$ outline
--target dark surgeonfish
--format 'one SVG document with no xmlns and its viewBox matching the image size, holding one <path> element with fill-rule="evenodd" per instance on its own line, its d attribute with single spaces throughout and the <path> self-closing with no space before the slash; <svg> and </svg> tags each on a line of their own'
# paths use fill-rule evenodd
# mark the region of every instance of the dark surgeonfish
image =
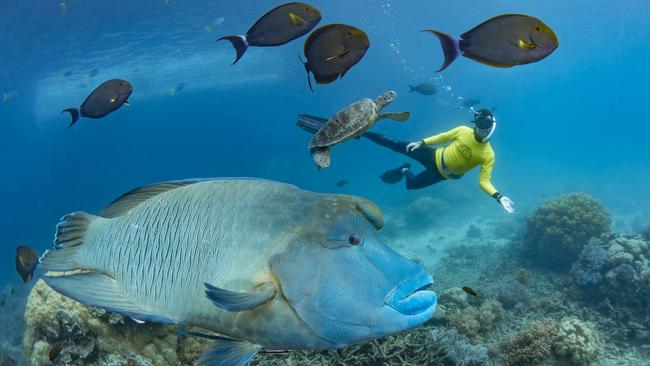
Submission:
<svg viewBox="0 0 650 366">
<path fill-rule="evenodd" d="M 462 39 L 458 40 L 444 33 L 434 30 L 423 30 L 433 34 L 440 39 L 445 58 L 443 65 L 436 72 L 440 72 L 446 68 L 460 55 L 490 66 L 505 68 L 540 61 L 553 52 L 560 44 L 554 31 L 540 20 L 526 15 L 514 14 L 504 14 L 489 19 L 461 35 Z"/>
<path fill-rule="evenodd" d="M 132 92 L 132 86 L 128 81 L 119 79 L 112 79 L 105 82 L 98 87 L 88 96 L 79 109 L 75 108 L 67 108 L 60 113 L 66 112 L 70 113 L 72 120 L 68 128 L 72 127 L 76 123 L 80 117 L 92 118 L 96 119 L 101 118 L 116 110 L 125 104 L 128 105 L 128 99 Z"/>
<path fill-rule="evenodd" d="M 336 187 L 342 187 L 348 184 L 349 182 L 345 180 L 342 180 L 336 183 Z"/>
<path fill-rule="evenodd" d="M 174 96 L 179 92 L 185 89 L 186 83 L 182 82 L 171 89 L 171 95 Z"/>
<path fill-rule="evenodd" d="M 423 95 L 434 95 L 437 91 L 437 90 L 434 84 L 430 83 L 421 83 L 421 84 L 414 86 L 409 85 L 410 91 L 410 93 L 414 91 Z"/>
<path fill-rule="evenodd" d="M 470 108 L 475 106 L 479 104 L 480 103 L 480 99 L 463 98 L 459 98 L 460 105 L 465 108 Z"/>
<path fill-rule="evenodd" d="M 16 255 L 15 262 L 17 271 L 21 277 L 24 283 L 28 282 L 32 277 L 34 271 L 38 263 L 38 253 L 34 249 L 24 246 L 18 246 L 16 250 Z"/>
<path fill-rule="evenodd" d="M 313 91 L 309 74 L 310 72 L 314 74 L 315 81 L 319 84 L 329 84 L 341 77 L 343 77 L 348 70 L 360 61 L 365 54 L 370 45 L 369 39 L 366 33 L 355 27 L 343 24 L 330 24 L 319 28 L 312 33 L 307 39 L 304 46 L 304 53 L 307 60 L 303 62 L 307 71 L 309 88 Z"/>
<path fill-rule="evenodd" d="M 230 41 L 236 50 L 237 54 L 233 65 L 241 58 L 249 46 L 268 47 L 281 45 L 285 44 L 306 34 L 314 28 L 321 19 L 320 11 L 309 4 L 294 2 L 281 5 L 271 10 L 265 14 L 247 31 L 246 35 L 234 35 L 221 37 L 216 41 L 225 40 Z"/>
</svg>

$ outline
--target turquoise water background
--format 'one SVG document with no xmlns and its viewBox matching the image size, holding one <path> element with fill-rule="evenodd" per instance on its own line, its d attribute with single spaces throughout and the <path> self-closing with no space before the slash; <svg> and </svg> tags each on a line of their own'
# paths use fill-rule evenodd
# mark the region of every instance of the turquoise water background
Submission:
<svg viewBox="0 0 650 366">
<path fill-rule="evenodd" d="M 604 202 L 622 231 L 634 231 L 650 213 L 648 139 L 650 133 L 647 96 L 650 58 L 649 2 L 641 1 L 423 1 L 311 1 L 324 15 L 320 25 L 339 21 L 365 29 L 372 43 L 364 59 L 335 84 L 316 86 L 313 94 L 307 87 L 305 71 L 298 59 L 305 38 L 275 48 L 250 48 L 239 63 L 231 67 L 235 52 L 227 42 L 214 43 L 219 36 L 244 33 L 260 15 L 280 3 L 276 1 L 80 1 L 67 1 L 64 12 L 58 1 L 4 0 L 0 6 L 0 91 L 11 96 L 0 107 L 0 221 L 0 249 L 4 263 L 0 269 L 0 283 L 19 281 L 12 264 L 16 244 L 30 245 L 41 251 L 49 248 L 59 216 L 77 210 L 95 212 L 128 189 L 154 182 L 196 177 L 246 176 L 279 180 L 320 192 L 342 192 L 365 196 L 397 212 L 419 196 L 445 193 L 439 186 L 408 193 L 402 184 L 388 187 L 376 178 L 384 171 L 407 161 L 364 140 L 355 140 L 334 148 L 332 166 L 318 173 L 305 146 L 311 137 L 294 126 L 299 111 L 328 117 L 350 102 L 394 89 L 399 95 L 388 111 L 411 110 L 411 120 L 404 125 L 382 120 L 373 130 L 411 141 L 469 122 L 471 114 L 459 106 L 458 98 L 480 98 L 483 106 L 497 106 L 498 128 L 492 142 L 497 155 L 492 183 L 515 201 L 520 219 L 549 196 L 576 191 L 589 192 Z M 434 72 L 443 60 L 438 40 L 419 30 L 431 28 L 458 35 L 491 16 L 503 13 L 522 13 L 539 17 L 557 32 L 561 47 L 540 63 L 506 69 L 491 68 L 461 57 L 440 75 Z M 82 120 L 68 131 L 69 116 L 59 114 L 62 109 L 79 105 L 93 88 L 109 78 L 127 78 L 134 87 L 131 104 L 101 120 Z M 470 221 L 478 215 L 502 216 L 508 215 L 479 189 L 475 171 L 458 182 L 443 182 L 467 193 L 470 198 L 452 207 Z M 433 98 L 408 92 L 408 84 L 435 82 L 439 91 Z M 172 97 L 171 88 L 185 82 L 186 88 Z M 351 184 L 336 189 L 335 182 L 345 179 Z M 97 67 L 97 76 L 88 75 Z"/>
</svg>

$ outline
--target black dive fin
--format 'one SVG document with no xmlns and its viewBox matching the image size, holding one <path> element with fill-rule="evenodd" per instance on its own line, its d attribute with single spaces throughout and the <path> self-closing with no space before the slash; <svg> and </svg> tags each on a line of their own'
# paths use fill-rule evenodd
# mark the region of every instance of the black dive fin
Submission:
<svg viewBox="0 0 650 366">
<path fill-rule="evenodd" d="M 389 170 L 385 172 L 379 177 L 384 183 L 391 184 L 395 184 L 401 181 L 404 176 L 404 174 L 402 171 L 403 168 L 410 168 L 410 165 L 411 164 L 407 163 L 397 168 Z"/>
<path fill-rule="evenodd" d="M 261 346 L 229 338 L 177 329 L 176 332 L 183 335 L 194 336 L 216 341 L 209 346 L 201 355 L 196 365 L 199 366 L 244 366 L 248 365 L 256 354 L 262 350 Z"/>
<path fill-rule="evenodd" d="M 298 116 L 298 119 L 296 125 L 306 131 L 313 134 L 317 133 L 327 122 L 327 119 L 315 116 L 300 113 Z"/>
<path fill-rule="evenodd" d="M 409 92 L 410 93 L 412 93 L 415 89 L 416 88 L 410 85 L 408 85 L 410 89 Z"/>
<path fill-rule="evenodd" d="M 106 275 L 95 272 L 88 272 L 70 275 L 56 276 L 44 276 L 43 279 L 52 289 L 83 304 L 102 308 L 108 311 L 117 312 L 126 316 L 140 320 L 161 323 L 173 323 L 175 322 L 163 316 L 157 315 L 140 307 L 131 301 L 128 297 L 123 294 L 118 285 L 117 281 Z"/>
<path fill-rule="evenodd" d="M 248 44 L 245 36 L 234 35 L 232 36 L 225 36 L 218 39 L 217 42 L 223 40 L 228 40 L 232 44 L 236 51 L 236 58 L 232 65 L 238 62 L 243 55 L 246 51 L 248 47 Z"/>
<path fill-rule="evenodd" d="M 68 127 L 69 128 L 70 128 L 79 120 L 80 116 L 80 111 L 76 108 L 70 108 L 63 110 L 61 113 L 67 112 L 70 113 L 71 117 L 71 122 Z"/>
<path fill-rule="evenodd" d="M 442 65 L 436 72 L 442 71 L 450 65 L 462 52 L 460 46 L 459 41 L 452 37 L 444 33 L 434 30 L 425 30 L 422 32 L 429 32 L 438 37 L 439 41 L 440 40 L 445 59 Z"/>
<path fill-rule="evenodd" d="M 276 295 L 277 290 L 274 284 L 270 283 L 266 283 L 250 292 L 235 292 L 216 287 L 204 282 L 206 288 L 205 292 L 208 298 L 218 307 L 229 312 L 236 312 L 250 310 L 271 300 Z"/>
</svg>

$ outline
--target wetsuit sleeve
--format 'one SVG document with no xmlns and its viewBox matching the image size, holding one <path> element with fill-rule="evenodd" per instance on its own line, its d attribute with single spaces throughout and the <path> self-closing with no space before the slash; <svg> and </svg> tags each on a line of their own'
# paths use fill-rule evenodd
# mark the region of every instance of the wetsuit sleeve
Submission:
<svg viewBox="0 0 650 366">
<path fill-rule="evenodd" d="M 495 161 L 494 155 L 492 155 L 482 163 L 479 175 L 479 182 L 480 188 L 488 194 L 488 195 L 493 196 L 497 192 L 496 188 L 492 185 L 491 180 L 492 171 Z"/>
<path fill-rule="evenodd" d="M 457 136 L 459 131 L 462 127 L 458 127 L 451 130 L 432 136 L 426 138 L 422 140 L 425 145 L 439 144 L 443 144 L 448 142 L 452 140 Z"/>
</svg>

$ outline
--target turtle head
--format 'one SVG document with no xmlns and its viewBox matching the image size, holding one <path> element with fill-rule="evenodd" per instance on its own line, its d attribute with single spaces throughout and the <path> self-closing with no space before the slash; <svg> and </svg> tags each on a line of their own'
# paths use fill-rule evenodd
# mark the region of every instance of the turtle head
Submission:
<svg viewBox="0 0 650 366">
<path fill-rule="evenodd" d="M 388 105 L 394 100 L 396 96 L 396 92 L 394 91 L 387 91 L 376 98 L 375 102 L 379 109 L 380 109 Z"/>
</svg>

